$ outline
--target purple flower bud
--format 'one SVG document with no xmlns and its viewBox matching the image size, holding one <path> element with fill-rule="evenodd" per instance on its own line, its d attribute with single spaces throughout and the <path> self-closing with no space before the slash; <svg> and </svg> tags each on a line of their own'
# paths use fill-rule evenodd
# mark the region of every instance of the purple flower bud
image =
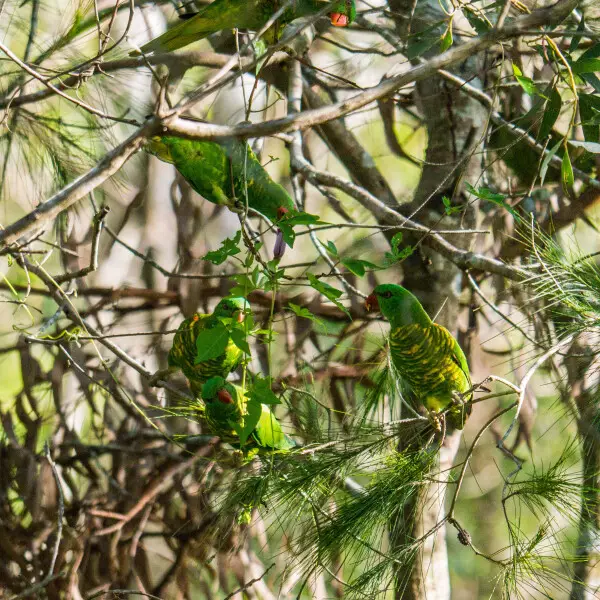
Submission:
<svg viewBox="0 0 600 600">
<path fill-rule="evenodd" d="M 280 259 L 283 257 L 287 245 L 284 240 L 283 236 L 283 232 L 279 229 L 277 231 L 276 239 L 274 247 L 274 251 L 273 251 L 275 259 Z"/>
</svg>

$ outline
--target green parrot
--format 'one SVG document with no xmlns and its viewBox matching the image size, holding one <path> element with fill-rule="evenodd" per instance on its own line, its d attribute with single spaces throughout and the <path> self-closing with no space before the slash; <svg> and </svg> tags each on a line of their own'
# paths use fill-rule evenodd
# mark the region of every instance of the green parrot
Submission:
<svg viewBox="0 0 600 600">
<path fill-rule="evenodd" d="M 166 136 L 152 138 L 147 144 L 145 149 L 162 160 L 173 164 L 195 191 L 211 202 L 227 206 L 237 212 L 245 207 L 246 191 L 249 207 L 255 210 L 273 221 L 280 219 L 282 215 L 294 209 L 294 203 L 287 191 L 280 185 L 272 180 L 246 142 L 234 138 L 216 142 Z"/>
<path fill-rule="evenodd" d="M 188 380 L 192 391 L 198 397 L 201 393 L 203 384 L 213 376 L 226 376 L 239 365 L 243 357 L 243 352 L 231 339 L 227 339 L 224 351 L 219 355 L 207 360 L 197 363 L 196 359 L 199 349 L 197 343 L 200 335 L 203 331 L 212 330 L 223 325 L 221 319 L 234 319 L 241 324 L 249 310 L 249 305 L 246 299 L 241 297 L 221 299 L 212 314 L 195 314 L 181 323 L 174 337 L 172 347 L 168 356 L 169 370 L 181 369 Z"/>
<path fill-rule="evenodd" d="M 242 429 L 245 422 L 257 420 L 246 442 L 253 446 L 275 450 L 287 450 L 296 446 L 295 442 L 283 432 L 280 424 L 267 405 L 261 404 L 253 410 L 254 403 L 242 394 L 242 389 L 238 386 L 226 381 L 223 377 L 213 376 L 202 387 L 201 396 L 205 403 L 205 418 L 214 433 L 228 442 L 239 443 L 239 433 L 238 429 Z"/>
<path fill-rule="evenodd" d="M 433 322 L 427 314 L 416 297 L 402 286 L 391 284 L 383 284 L 376 287 L 365 303 L 367 310 L 380 310 L 391 326 L 389 341 L 392 362 L 401 377 L 414 395 L 435 418 L 438 412 L 448 409 L 448 422 L 453 428 L 462 429 L 471 409 L 470 404 L 465 404 L 462 394 L 468 394 L 472 387 L 467 360 L 457 341 L 447 329 Z"/>
<path fill-rule="evenodd" d="M 233 28 L 259 31 L 283 4 L 283 0 L 216 0 L 197 13 L 188 17 L 181 23 L 141 47 L 143 53 L 157 52 L 169 52 L 183 47 L 219 31 Z M 349 25 L 354 19 L 356 15 L 354 0 L 335 0 L 331 2 L 320 0 L 295 0 L 283 14 L 276 25 L 266 32 L 265 41 L 272 43 L 277 39 L 283 26 L 298 18 L 317 13 L 330 4 L 329 16 L 332 25 L 342 27 Z M 129 55 L 136 55 L 140 52 L 134 51 Z"/>
</svg>

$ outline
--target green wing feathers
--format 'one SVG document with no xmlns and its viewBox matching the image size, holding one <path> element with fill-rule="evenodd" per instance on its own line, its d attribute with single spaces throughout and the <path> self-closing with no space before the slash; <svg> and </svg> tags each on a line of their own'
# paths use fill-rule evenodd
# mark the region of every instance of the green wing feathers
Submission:
<svg viewBox="0 0 600 600">
<path fill-rule="evenodd" d="M 205 38 L 211 34 L 223 30 L 236 28 L 257 31 L 263 28 L 271 17 L 282 5 L 281 0 L 215 0 L 196 14 L 141 47 L 142 53 L 173 51 Z M 276 25 L 270 28 L 266 36 L 269 42 L 276 41 L 283 27 L 294 19 L 316 13 L 329 5 L 329 14 L 332 24 L 338 26 L 348 26 L 355 18 L 355 0 L 339 0 L 333 4 L 317 0 L 295 0 L 291 7 L 280 17 Z M 140 52 L 134 51 L 129 55 L 136 55 Z"/>
<path fill-rule="evenodd" d="M 472 386 L 466 357 L 457 341 L 447 329 L 431 321 L 416 297 L 402 286 L 391 284 L 382 284 L 367 298 L 366 305 L 368 310 L 378 307 L 391 324 L 389 343 L 392 361 L 401 379 L 409 386 L 411 391 L 423 406 L 432 413 L 448 410 L 448 421 L 452 427 L 461 429 L 470 411 L 470 404 L 465 404 L 463 396 L 469 392 Z"/>
<path fill-rule="evenodd" d="M 250 447 L 257 447 L 273 450 L 287 450 L 296 446 L 295 442 L 285 435 L 279 422 L 268 406 L 264 404 L 252 405 L 260 410 L 256 422 L 252 418 L 251 413 L 256 411 L 249 410 L 249 406 L 252 401 L 242 393 L 242 388 L 227 381 L 222 377 L 211 377 L 203 386 L 201 394 L 205 404 L 205 420 L 213 432 L 221 437 L 227 442 L 235 444 L 240 442 L 236 429 L 241 429 L 247 425 L 253 429 L 247 439 L 246 445 Z"/>
<path fill-rule="evenodd" d="M 226 140 L 221 143 L 164 136 L 150 140 L 146 146 L 146 150 L 166 162 L 173 164 L 194 190 L 207 200 L 216 204 L 225 205 L 240 211 L 247 203 L 249 207 L 273 221 L 278 218 L 278 209 L 294 210 L 294 204 L 290 196 L 282 186 L 272 180 L 246 142 L 235 140 Z"/>
</svg>

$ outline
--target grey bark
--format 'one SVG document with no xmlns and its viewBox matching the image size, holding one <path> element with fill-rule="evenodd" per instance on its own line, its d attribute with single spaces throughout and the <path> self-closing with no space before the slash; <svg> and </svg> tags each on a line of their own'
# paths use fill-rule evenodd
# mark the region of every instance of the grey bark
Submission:
<svg viewBox="0 0 600 600">
<path fill-rule="evenodd" d="M 481 161 L 472 154 L 481 137 L 486 120 L 485 110 L 480 103 L 449 84 L 439 75 L 416 82 L 415 97 L 428 132 L 428 144 L 421 179 L 413 200 L 403 213 L 413 215 L 421 223 L 432 227 L 475 228 L 478 220 L 478 205 L 468 202 L 461 190 L 464 179 L 474 184 L 481 172 Z M 415 293 L 429 314 L 456 336 L 462 278 L 462 273 L 446 259 L 420 246 L 418 238 L 404 238 L 407 243 L 418 248 L 403 264 L 404 276 L 403 285 Z M 396 600 L 449 600 L 451 595 L 445 526 L 426 539 L 412 563 L 404 566 L 398 571 L 395 595 Z M 401 546 L 421 537 L 444 517 L 445 482 L 459 447 L 461 431 L 447 433 L 440 450 L 433 484 L 425 489 L 405 511 L 406 520 L 395 542 Z M 398 36 L 404 40 L 409 33 L 420 32 L 444 17 L 437 0 L 428 0 L 418 3 L 414 0 L 388 0 L 395 19 Z M 470 58 L 457 66 L 454 72 L 478 87 L 476 58 Z M 452 216 L 445 215 L 443 196 L 450 198 L 453 203 L 469 206 L 465 211 Z M 469 248 L 470 238 L 466 236 L 456 241 L 458 247 Z M 436 45 L 434 53 L 440 52 Z"/>
</svg>

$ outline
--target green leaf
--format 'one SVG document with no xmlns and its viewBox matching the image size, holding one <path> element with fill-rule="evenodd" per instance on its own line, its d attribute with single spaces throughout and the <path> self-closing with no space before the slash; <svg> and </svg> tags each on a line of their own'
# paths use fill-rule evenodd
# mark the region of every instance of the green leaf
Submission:
<svg viewBox="0 0 600 600">
<path fill-rule="evenodd" d="M 443 196 L 442 199 L 445 209 L 445 213 L 449 216 L 462 210 L 462 206 L 453 206 L 450 199 L 446 196 Z"/>
<path fill-rule="evenodd" d="M 365 274 L 365 269 L 378 269 L 379 267 L 371 262 L 360 259 L 350 258 L 346 258 L 341 261 L 344 266 L 350 271 L 359 277 L 363 277 Z"/>
<path fill-rule="evenodd" d="M 304 307 L 301 307 L 289 301 L 288 307 L 294 312 L 296 316 L 309 319 L 309 320 L 313 321 L 322 325 L 322 320 L 317 317 L 308 309 Z"/>
<path fill-rule="evenodd" d="M 562 103 L 561 97 L 556 88 L 553 88 L 551 92 L 545 108 L 540 129 L 538 133 L 538 139 L 545 139 L 550 133 L 555 123 L 559 116 Z"/>
<path fill-rule="evenodd" d="M 220 249 L 208 252 L 203 258 L 203 259 L 211 262 L 216 265 L 222 264 L 228 257 L 236 255 L 240 253 L 239 243 L 241 239 L 241 231 L 238 231 L 232 239 L 227 238 L 223 241 Z"/>
<path fill-rule="evenodd" d="M 246 333 L 241 328 L 235 327 L 230 331 L 230 336 L 235 345 L 247 355 L 251 355 L 251 351 L 249 345 L 247 341 Z"/>
<path fill-rule="evenodd" d="M 523 89 L 527 94 L 532 96 L 539 95 L 539 91 L 534 81 L 527 77 L 523 76 L 521 71 L 517 65 L 513 63 L 513 71 L 516 79 Z"/>
<path fill-rule="evenodd" d="M 578 47 L 581 40 L 581 35 L 573 35 L 569 49 L 570 53 L 574 52 Z M 577 33 L 583 33 L 585 30 L 585 20 L 583 12 L 581 14 L 581 19 L 577 28 Z"/>
<path fill-rule="evenodd" d="M 568 151 L 568 148 L 565 147 L 561 167 L 561 180 L 563 189 L 568 196 L 571 197 L 573 192 L 572 189 L 574 182 L 574 176 L 572 167 Z"/>
<path fill-rule="evenodd" d="M 440 41 L 440 52 L 444 52 L 452 46 L 453 42 L 453 21 L 454 20 L 450 19 L 448 26 L 445 32 Z"/>
<path fill-rule="evenodd" d="M 586 142 L 587 141 L 594 142 L 600 142 L 600 131 L 597 119 L 600 117 L 600 97 L 592 94 L 587 94 L 579 93 L 579 108 L 581 119 L 581 124 Z"/>
<path fill-rule="evenodd" d="M 254 401 L 248 401 L 246 404 L 246 414 L 243 420 L 243 428 L 238 424 L 232 422 L 231 424 L 238 434 L 241 446 L 245 444 L 248 438 L 254 430 L 260 419 L 262 412 L 262 408 L 261 404 Z"/>
<path fill-rule="evenodd" d="M 487 19 L 483 18 L 469 6 L 462 6 L 462 10 L 464 15 L 473 29 L 475 30 L 478 35 L 482 35 L 486 33 L 492 29 L 492 25 Z"/>
<path fill-rule="evenodd" d="M 342 291 L 328 284 L 317 279 L 312 273 L 308 273 L 307 277 L 310 283 L 311 287 L 323 295 L 331 301 L 341 310 L 350 317 L 348 310 L 337 300 L 342 294 Z"/>
<path fill-rule="evenodd" d="M 325 246 L 326 250 L 334 257 L 338 258 L 338 251 L 333 241 L 328 241 L 326 245 Z"/>
<path fill-rule="evenodd" d="M 472 194 L 479 198 L 493 203 L 505 209 L 518 221 L 520 220 L 520 216 L 506 201 L 506 195 L 494 192 L 485 187 L 476 189 L 468 183 L 466 183 L 466 189 Z"/>
<path fill-rule="evenodd" d="M 572 70 L 575 74 L 590 73 L 594 73 L 600 71 L 600 58 L 581 58 L 571 65 Z"/>
<path fill-rule="evenodd" d="M 281 231 L 283 235 L 284 240 L 288 246 L 293 247 L 294 242 L 296 236 L 294 230 L 293 232 L 293 227 L 282 221 L 278 222 L 278 226 Z"/>
<path fill-rule="evenodd" d="M 409 256 L 414 252 L 414 248 L 412 246 L 408 246 L 404 248 L 400 251 L 400 252 L 396 254 L 397 260 L 399 261 L 403 260 Z"/>
<path fill-rule="evenodd" d="M 543 160 L 540 169 L 540 185 L 543 185 L 544 180 L 550 163 L 552 159 L 555 155 L 563 141 L 559 140 L 550 150 L 546 155 Z"/>
<path fill-rule="evenodd" d="M 290 210 L 285 216 L 283 220 L 286 224 L 291 226 L 300 225 L 325 225 L 329 223 L 321 221 L 319 216 L 312 214 Z"/>
<path fill-rule="evenodd" d="M 396 251 L 401 243 L 402 243 L 403 237 L 403 233 L 402 231 L 398 231 L 392 238 L 390 243 L 393 250 L 394 251 Z"/>
<path fill-rule="evenodd" d="M 199 333 L 196 339 L 196 345 L 197 353 L 195 359 L 194 364 L 198 364 L 217 357 L 224 353 L 229 341 L 230 333 L 228 329 L 223 325 L 219 325 L 213 328 L 204 330 Z"/>
<path fill-rule="evenodd" d="M 272 381 L 270 377 L 264 378 L 257 376 L 254 380 L 252 385 L 249 389 L 247 395 L 250 400 L 260 404 L 272 405 L 281 404 L 280 400 L 272 390 Z"/>
</svg>

